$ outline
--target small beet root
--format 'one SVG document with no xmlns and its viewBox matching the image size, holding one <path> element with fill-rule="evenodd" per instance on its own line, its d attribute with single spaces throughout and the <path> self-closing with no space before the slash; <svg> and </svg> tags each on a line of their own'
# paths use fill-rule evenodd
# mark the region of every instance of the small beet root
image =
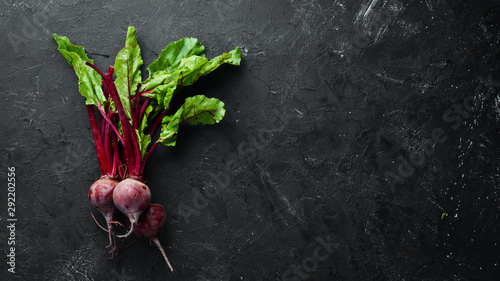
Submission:
<svg viewBox="0 0 500 281">
<path fill-rule="evenodd" d="M 158 204 L 152 203 L 142 214 L 140 217 L 134 232 L 137 236 L 144 238 L 148 238 L 155 243 L 161 252 L 167 264 L 173 273 L 173 268 L 170 263 L 166 255 L 164 250 L 159 241 L 157 237 L 163 228 L 165 223 L 166 217 L 164 207 Z"/>
<path fill-rule="evenodd" d="M 113 200 L 114 204 L 120 211 L 126 215 L 130 222 L 130 230 L 124 235 L 118 235 L 115 237 L 126 238 L 132 234 L 135 229 L 140 216 L 150 203 L 151 197 L 150 189 L 142 182 L 131 178 L 127 178 L 116 185 L 116 186 L 113 192 Z"/>
<path fill-rule="evenodd" d="M 108 247 L 113 245 L 113 232 L 112 221 L 116 208 L 113 202 L 113 193 L 114 189 L 119 182 L 107 176 L 103 176 L 92 185 L 89 190 L 88 195 L 89 200 L 93 207 L 95 207 L 104 217 L 106 221 L 108 229 L 107 230 L 102 227 L 98 224 L 102 228 L 109 233 L 109 238 L 110 244 Z"/>
<path fill-rule="evenodd" d="M 165 212 L 163 206 L 155 203 L 151 203 L 147 209 L 143 213 L 140 217 L 134 232 L 137 236 L 144 238 L 149 238 L 156 237 L 160 233 L 164 226 L 166 218 Z"/>
</svg>

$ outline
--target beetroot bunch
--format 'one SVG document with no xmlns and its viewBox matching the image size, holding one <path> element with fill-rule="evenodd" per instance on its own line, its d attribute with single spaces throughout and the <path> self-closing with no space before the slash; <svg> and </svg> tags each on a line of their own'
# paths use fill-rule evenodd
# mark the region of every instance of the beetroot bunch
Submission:
<svg viewBox="0 0 500 281">
<path fill-rule="evenodd" d="M 183 86 L 188 86 L 223 64 L 240 65 L 241 56 L 239 48 L 209 60 L 205 57 L 203 45 L 195 38 L 184 38 L 170 44 L 162 51 L 158 58 L 148 66 L 148 78 L 142 82 L 141 69 L 143 62 L 136 38 L 136 30 L 131 25 L 128 30 L 124 48 L 117 55 L 114 66 L 109 67 L 107 73 L 102 72 L 85 53 L 84 48 L 71 43 L 67 37 L 53 35 L 60 51 L 77 75 L 80 94 L 85 98 L 91 127 L 102 176 L 90 187 L 88 195 L 90 203 L 102 214 L 106 221 L 106 227 L 99 226 L 108 233 L 112 255 L 116 249 L 116 238 L 127 238 L 134 232 L 136 236 L 150 239 L 157 245 L 171 270 L 173 270 L 157 237 L 165 223 L 165 211 L 162 205 L 151 203 L 151 191 L 145 183 L 143 175 L 146 162 L 157 145 L 175 146 L 177 133 L 180 125 L 184 123 L 192 125 L 217 123 L 225 116 L 224 102 L 200 95 L 185 98 L 179 92 Z M 127 216 L 128 220 L 125 224 L 114 220 L 114 216 L 117 210 Z M 123 234 L 116 234 L 113 227 L 117 224 L 129 229 Z M 153 137 L 159 129 L 159 137 L 152 143 Z"/>
</svg>

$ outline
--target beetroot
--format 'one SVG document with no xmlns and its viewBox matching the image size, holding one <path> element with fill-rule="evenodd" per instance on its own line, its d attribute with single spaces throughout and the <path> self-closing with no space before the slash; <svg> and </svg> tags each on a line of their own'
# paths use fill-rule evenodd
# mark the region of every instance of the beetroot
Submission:
<svg viewBox="0 0 500 281">
<path fill-rule="evenodd" d="M 113 192 L 115 187 L 119 182 L 107 176 L 103 176 L 93 184 L 90 188 L 88 194 L 89 201 L 91 202 L 92 206 L 96 208 L 104 217 L 106 221 L 108 229 L 104 229 L 109 233 L 110 246 L 113 244 L 112 239 L 113 231 L 112 224 L 113 216 L 116 210 L 113 200 Z"/>
<path fill-rule="evenodd" d="M 159 241 L 157 237 L 163 228 L 165 221 L 166 216 L 165 211 L 162 205 L 158 204 L 152 203 L 143 213 L 140 217 L 134 232 L 138 236 L 143 238 L 147 238 L 155 243 L 161 252 L 169 268 L 173 271 L 173 269 L 166 255 L 164 250 Z"/>
<path fill-rule="evenodd" d="M 168 45 L 148 67 L 149 77 L 143 81 L 141 69 L 143 62 L 134 27 L 130 26 L 127 31 L 125 45 L 117 55 L 114 65 L 109 67 L 107 73 L 102 72 L 86 54 L 83 47 L 72 44 L 66 36 L 53 35 L 58 45 L 58 49 L 73 69 L 78 78 L 80 94 L 85 97 L 93 136 L 102 177 L 92 185 L 89 191 L 89 200 L 102 214 L 106 218 L 107 229 L 97 224 L 108 233 L 111 246 L 114 238 L 125 238 L 134 233 L 138 236 L 148 238 L 157 245 L 171 270 L 173 270 L 157 237 L 165 222 L 165 211 L 161 205 L 150 204 L 151 192 L 142 180 L 146 163 L 152 153 L 158 145 L 175 146 L 179 127 L 183 124 L 195 125 L 199 124 L 208 125 L 218 123 L 225 115 L 224 103 L 220 100 L 199 95 L 191 97 L 183 97 L 178 93 L 182 87 L 192 85 L 195 81 L 213 71 L 222 64 L 239 65 L 241 60 L 241 53 L 239 47 L 210 60 L 205 57 L 203 45 L 194 38 L 184 38 Z M 119 223 L 112 220 L 117 208 L 124 213 L 130 221 L 128 232 L 123 235 L 115 235 L 112 224 Z M 118 179 L 125 179 L 118 183 Z"/>
<path fill-rule="evenodd" d="M 89 200 L 93 207 L 100 211 L 105 218 L 107 222 L 111 221 L 114 214 L 116 208 L 113 202 L 113 192 L 115 187 L 119 182 L 115 180 L 110 178 L 102 177 L 94 183 L 90 188 L 88 194 Z"/>
<path fill-rule="evenodd" d="M 120 238 L 126 238 L 133 232 L 142 213 L 148 206 L 151 200 L 151 195 L 150 190 L 147 185 L 140 181 L 132 178 L 127 178 L 116 185 L 112 196 L 114 205 L 123 213 L 127 216 L 131 224 L 130 230 L 124 235 L 116 235 Z"/>
</svg>

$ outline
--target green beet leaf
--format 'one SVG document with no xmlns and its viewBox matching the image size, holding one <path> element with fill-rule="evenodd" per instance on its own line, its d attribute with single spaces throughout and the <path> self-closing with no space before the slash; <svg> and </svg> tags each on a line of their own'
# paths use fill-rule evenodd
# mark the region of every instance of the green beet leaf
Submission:
<svg viewBox="0 0 500 281">
<path fill-rule="evenodd" d="M 140 67 L 142 66 L 143 62 L 140 49 L 136 39 L 136 32 L 135 27 L 129 26 L 127 33 L 125 46 L 118 54 L 115 60 L 114 71 L 116 77 L 115 84 L 125 112 L 131 121 L 132 119 L 130 99 L 135 96 L 138 86 L 141 82 L 141 72 Z"/>
<path fill-rule="evenodd" d="M 77 77 L 78 77 L 79 89 L 80 94 L 85 97 L 87 105 L 96 105 L 99 109 L 103 108 L 106 101 L 106 99 L 102 90 L 101 76 L 93 69 L 85 64 L 87 62 L 94 63 L 86 54 L 83 47 L 72 44 L 68 38 L 64 36 L 58 36 L 57 34 L 53 34 L 54 39 L 58 45 L 58 49 L 65 58 L 66 60 L 74 70 Z"/>
<path fill-rule="evenodd" d="M 183 112 L 182 108 L 177 111 L 175 115 L 163 117 L 162 124 L 160 136 L 157 142 L 162 144 L 166 146 L 175 146 L 176 144 L 178 128 L 179 128 L 180 120 L 181 116 Z"/>
<path fill-rule="evenodd" d="M 184 60 L 184 65 L 180 64 L 179 69 L 181 72 L 181 80 L 180 85 L 187 86 L 191 85 L 198 80 L 201 76 L 205 76 L 216 69 L 223 64 L 239 65 L 241 60 L 241 55 L 240 50 L 241 49 L 237 48 L 229 53 L 225 53 L 209 61 L 203 57 L 192 57 L 191 56 L 192 60 L 188 59 Z"/>
<path fill-rule="evenodd" d="M 181 59 L 179 63 L 175 67 L 171 67 L 165 70 L 161 70 L 154 72 L 152 76 L 144 82 L 140 90 L 142 92 L 147 92 L 143 95 L 151 98 L 155 98 L 164 108 L 168 108 L 175 91 L 180 86 L 187 86 L 191 85 L 201 77 L 206 75 L 213 71 L 223 64 L 239 65 L 241 60 L 240 48 L 236 48 L 232 51 L 221 55 L 210 60 L 207 59 L 203 56 L 192 55 L 192 56 Z"/>
<path fill-rule="evenodd" d="M 151 135 L 145 132 L 145 130 L 148 126 L 148 119 L 151 114 L 153 111 L 153 106 L 149 105 L 148 105 L 145 111 L 141 121 L 140 127 L 136 132 L 138 136 L 139 146 L 141 154 L 141 159 L 143 159 L 147 153 L 147 150 L 149 145 L 151 141 Z"/>
<path fill-rule="evenodd" d="M 149 65 L 148 70 L 150 79 L 157 71 L 165 71 L 169 73 L 173 73 L 180 63 L 182 59 L 192 56 L 204 56 L 204 47 L 197 39 L 193 38 L 183 38 L 179 40 L 170 44 L 164 48 L 158 58 Z"/>
<path fill-rule="evenodd" d="M 186 99 L 186 100 L 182 107 L 183 109 L 181 117 L 180 116 L 181 123 L 186 122 L 192 125 L 202 124 L 205 125 L 217 123 L 222 120 L 225 114 L 224 103 L 216 98 L 208 98 L 202 95 L 198 95 Z"/>
<path fill-rule="evenodd" d="M 162 126 L 160 136 L 157 142 L 159 142 L 167 146 L 175 146 L 179 125 L 186 122 L 192 125 L 202 124 L 205 125 L 217 123 L 223 118 L 225 114 L 224 103 L 218 99 L 212 98 L 208 98 L 202 95 L 198 95 L 186 99 L 184 104 L 178 110 L 174 115 L 165 117 L 162 121 Z"/>
</svg>

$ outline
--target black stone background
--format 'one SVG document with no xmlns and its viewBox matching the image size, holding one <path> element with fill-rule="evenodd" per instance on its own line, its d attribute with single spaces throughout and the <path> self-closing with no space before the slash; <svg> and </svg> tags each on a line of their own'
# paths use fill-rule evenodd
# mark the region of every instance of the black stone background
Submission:
<svg viewBox="0 0 500 281">
<path fill-rule="evenodd" d="M 0 2 L 1 169 L 0 216 L 1 280 L 498 280 L 499 244 L 499 146 L 500 140 L 499 1 L 426 0 L 422 1 L 373 0 L 183 1 L 5 0 Z M 145 170 L 154 201 L 167 208 L 167 224 L 159 237 L 176 271 L 171 274 L 157 249 L 146 240 L 128 239 L 121 246 L 137 241 L 110 261 L 106 252 L 107 236 L 93 222 L 87 196 L 88 188 L 100 175 L 83 98 L 78 94 L 76 77 L 56 48 L 51 33 L 68 36 L 74 44 L 83 45 L 98 66 L 106 70 L 123 45 L 128 24 L 135 26 L 146 67 L 168 43 L 191 35 L 205 44 L 209 58 L 240 45 L 244 57 L 240 67 L 225 66 L 185 90 L 188 95 L 202 93 L 225 101 L 228 114 L 218 126 L 181 128 L 177 147 L 157 149 Z M 7 166 L 16 168 L 16 274 L 7 273 Z M 214 174 L 230 183 L 222 186 L 212 179 Z M 207 190 L 220 192 L 207 199 L 200 195 Z"/>
</svg>

